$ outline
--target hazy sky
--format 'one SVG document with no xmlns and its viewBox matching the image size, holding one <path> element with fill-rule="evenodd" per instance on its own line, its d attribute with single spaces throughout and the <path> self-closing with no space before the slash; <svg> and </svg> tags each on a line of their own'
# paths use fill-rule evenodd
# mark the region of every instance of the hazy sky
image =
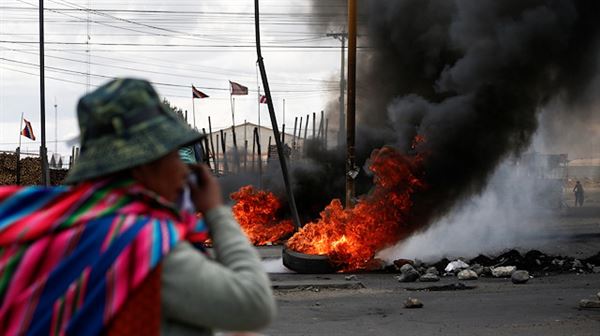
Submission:
<svg viewBox="0 0 600 336">
<path fill-rule="evenodd" d="M 65 155 L 71 152 L 65 141 L 77 135 L 76 102 L 88 89 L 92 90 L 113 77 L 130 76 L 148 79 L 155 83 L 160 95 L 192 114 L 191 83 L 211 98 L 195 101 L 197 126 L 207 127 L 207 115 L 212 117 L 214 130 L 231 125 L 231 114 L 228 79 L 250 87 L 250 95 L 236 97 L 236 122 L 257 121 L 257 73 L 254 43 L 253 0 L 219 0 L 127 1 L 46 0 L 45 4 L 46 74 L 46 112 L 48 151 L 55 152 L 55 102 L 57 106 L 58 132 L 58 152 Z M 311 3 L 301 0 L 261 0 L 263 51 L 278 118 L 282 118 L 284 98 L 286 102 L 286 128 L 293 127 L 294 117 L 324 109 L 328 100 L 339 93 L 340 43 L 325 34 L 344 27 L 343 20 L 330 19 L 335 15 L 311 14 Z M 23 150 L 38 151 L 40 134 L 38 20 L 38 2 L 33 0 L 0 0 L 0 150 L 13 150 L 17 147 L 20 115 L 31 121 L 38 141 L 23 138 Z M 261 116 L 262 124 L 268 123 L 268 113 L 264 104 Z M 332 13 L 345 10 L 334 5 L 323 5 Z"/>
</svg>

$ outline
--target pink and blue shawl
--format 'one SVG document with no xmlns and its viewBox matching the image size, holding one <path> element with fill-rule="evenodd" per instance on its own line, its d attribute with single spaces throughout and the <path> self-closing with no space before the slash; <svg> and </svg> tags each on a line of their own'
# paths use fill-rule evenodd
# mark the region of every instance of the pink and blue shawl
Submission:
<svg viewBox="0 0 600 336">
<path fill-rule="evenodd" d="M 181 213 L 169 203 L 130 180 L 110 179 L 84 183 L 74 187 L 0 187 L 0 335 L 97 335 L 118 311 L 129 295 L 146 277 L 180 240 L 198 242 L 206 240 L 208 234 L 203 221 L 188 213 Z"/>
</svg>

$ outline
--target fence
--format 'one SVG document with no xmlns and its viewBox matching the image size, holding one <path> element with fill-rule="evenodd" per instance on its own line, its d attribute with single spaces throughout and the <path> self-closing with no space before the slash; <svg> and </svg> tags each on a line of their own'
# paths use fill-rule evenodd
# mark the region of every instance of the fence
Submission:
<svg viewBox="0 0 600 336">
<path fill-rule="evenodd" d="M 14 151 L 0 151 L 0 185 L 37 185 L 41 184 L 41 163 L 39 153 L 23 152 L 18 148 Z M 57 161 L 55 157 L 51 162 L 49 173 L 50 177 L 50 185 L 56 185 L 61 184 L 67 174 L 68 170 L 73 163 L 72 155 L 66 163 L 61 159 Z"/>
</svg>

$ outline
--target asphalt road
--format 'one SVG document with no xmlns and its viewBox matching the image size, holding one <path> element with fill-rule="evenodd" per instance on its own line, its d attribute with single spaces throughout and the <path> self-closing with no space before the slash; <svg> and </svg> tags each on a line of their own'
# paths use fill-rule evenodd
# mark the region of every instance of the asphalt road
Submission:
<svg viewBox="0 0 600 336">
<path fill-rule="evenodd" d="M 470 290 L 446 291 L 409 290 L 459 283 L 455 277 L 447 277 L 436 283 L 398 283 L 393 274 L 369 273 L 356 274 L 356 279 L 349 281 L 345 279 L 348 274 L 310 275 L 272 273 L 271 277 L 279 305 L 279 318 L 268 328 L 262 332 L 267 335 L 505 335 L 600 335 L 600 310 L 582 310 L 577 307 L 580 299 L 593 298 L 600 289 L 600 274 L 564 274 L 531 279 L 526 285 L 515 285 L 508 279 L 483 278 L 473 281 L 464 281 L 464 285 L 476 287 Z M 529 240 L 545 253 L 554 253 L 581 258 L 600 252 L 600 217 L 594 216 L 561 217 L 551 226 L 539 231 L 539 240 Z M 404 302 L 408 297 L 417 298 L 425 304 L 421 309 L 404 309 Z M 261 255 L 265 258 L 273 258 L 280 255 L 280 247 L 260 248 Z M 273 271 L 283 270 L 271 259 L 269 268 Z"/>
<path fill-rule="evenodd" d="M 275 290 L 279 306 L 279 318 L 264 333 L 268 335 L 518 335 L 600 335 L 600 310 L 580 310 L 577 305 L 580 299 L 590 297 L 600 290 L 600 274 L 550 276 L 531 280 L 526 285 L 515 285 L 506 279 L 482 279 L 463 283 L 477 288 L 458 291 L 411 291 L 406 288 L 423 288 L 433 284 L 418 283 L 405 284 L 398 283 L 391 274 L 358 274 L 356 279 L 366 287 L 362 289 L 340 289 L 334 288 L 344 281 L 344 275 L 335 274 L 319 278 L 305 275 L 288 274 L 284 275 L 271 275 L 275 284 L 303 280 L 316 285 L 296 288 Z M 408 297 L 417 298 L 425 304 L 422 309 L 405 309 L 403 303 Z M 452 276 L 434 284 L 435 286 L 459 282 Z M 328 281 L 332 286 L 327 289 Z"/>
</svg>

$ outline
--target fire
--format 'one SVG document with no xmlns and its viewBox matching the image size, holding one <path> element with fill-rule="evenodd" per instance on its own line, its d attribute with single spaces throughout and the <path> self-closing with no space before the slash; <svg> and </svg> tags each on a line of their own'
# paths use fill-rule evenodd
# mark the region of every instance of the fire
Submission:
<svg viewBox="0 0 600 336">
<path fill-rule="evenodd" d="M 287 241 L 287 246 L 291 249 L 301 253 L 317 255 L 328 255 L 330 260 L 340 265 L 346 271 L 363 269 L 376 253 L 385 247 L 395 243 L 407 234 L 407 220 L 412 204 L 411 195 L 425 186 L 418 177 L 422 164 L 422 158 L 418 156 L 411 157 L 403 155 L 393 148 L 384 147 L 373 152 L 370 159 L 370 169 L 374 174 L 375 188 L 368 194 L 362 197 L 353 209 L 344 209 L 339 199 L 333 200 L 321 213 L 319 219 L 306 225 Z M 415 142 L 424 140 L 418 138 Z"/>
<path fill-rule="evenodd" d="M 232 209 L 235 217 L 245 233 L 253 244 L 258 245 L 264 245 L 280 241 L 293 232 L 294 228 L 293 224 L 291 220 L 278 220 L 277 213 L 281 207 L 281 203 L 273 193 L 265 191 L 257 190 L 251 186 L 246 186 L 231 195 L 231 198 L 237 202 Z"/>
</svg>

